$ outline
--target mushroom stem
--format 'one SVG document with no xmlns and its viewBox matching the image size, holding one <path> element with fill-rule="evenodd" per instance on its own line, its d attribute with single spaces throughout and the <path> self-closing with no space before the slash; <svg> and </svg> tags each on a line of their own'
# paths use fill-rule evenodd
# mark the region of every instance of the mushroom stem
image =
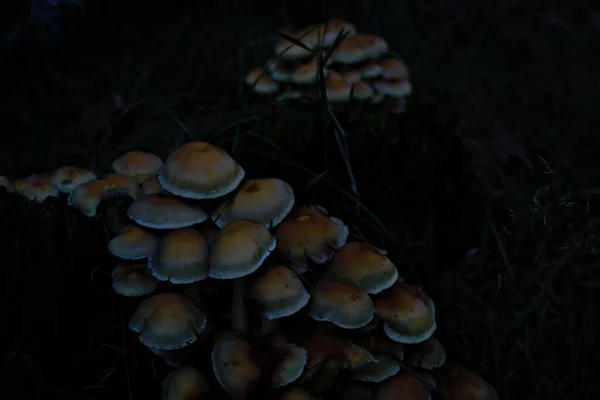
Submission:
<svg viewBox="0 0 600 400">
<path fill-rule="evenodd" d="M 247 311 L 244 302 L 245 281 L 244 277 L 234 280 L 233 286 L 232 307 L 231 311 L 232 327 L 235 330 L 246 333 L 248 330 L 248 322 Z"/>
<path fill-rule="evenodd" d="M 106 205 L 105 214 L 105 218 L 109 231 L 115 236 L 120 234 L 125 230 L 125 225 L 121 218 L 118 207 L 115 203 L 110 203 Z"/>
<path fill-rule="evenodd" d="M 268 319 L 264 317 L 262 317 L 261 322 L 261 334 L 262 336 L 266 336 L 276 332 L 278 330 L 279 326 L 279 320 L 277 319 Z"/>
<path fill-rule="evenodd" d="M 185 296 L 189 299 L 197 306 L 201 309 L 203 309 L 203 304 L 202 299 L 200 293 L 199 286 L 197 282 L 193 283 L 191 283 L 182 285 L 183 287 L 183 292 Z"/>
</svg>

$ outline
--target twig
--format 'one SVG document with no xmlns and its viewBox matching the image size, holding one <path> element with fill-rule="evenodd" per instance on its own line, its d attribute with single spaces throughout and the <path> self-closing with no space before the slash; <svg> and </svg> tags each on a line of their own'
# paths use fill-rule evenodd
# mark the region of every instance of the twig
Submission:
<svg viewBox="0 0 600 400">
<path fill-rule="evenodd" d="M 356 212 L 358 216 L 360 213 L 360 195 L 349 157 L 349 153 L 347 143 L 347 135 L 341 125 L 339 121 L 333 112 L 330 105 L 328 103 L 327 109 L 330 116 L 336 127 L 334 129 L 334 133 L 338 147 L 342 156 L 349 178 L 351 182 L 351 190 L 354 195 L 356 199 Z"/>
<path fill-rule="evenodd" d="M 496 239 L 497 245 L 503 259 L 505 266 L 510 266 L 511 264 L 510 260 L 504 246 L 497 229 L 494 223 L 490 223 L 490 227 Z"/>
</svg>

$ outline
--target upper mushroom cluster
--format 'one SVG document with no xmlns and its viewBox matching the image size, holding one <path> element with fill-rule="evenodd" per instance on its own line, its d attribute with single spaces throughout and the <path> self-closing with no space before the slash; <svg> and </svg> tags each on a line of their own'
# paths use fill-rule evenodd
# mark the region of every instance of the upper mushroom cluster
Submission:
<svg viewBox="0 0 600 400">
<path fill-rule="evenodd" d="M 205 142 L 191 142 L 177 148 L 164 161 L 152 153 L 133 151 L 114 160 L 111 173 L 99 177 L 88 171 L 72 167 L 60 169 L 46 178 L 30 178 L 24 187 L 51 187 L 47 193 L 68 192 L 68 204 L 89 217 L 123 218 L 109 201 L 123 197 L 130 199 L 124 224 L 115 224 L 107 249 L 119 260 L 112 273 L 112 289 L 121 296 L 141 298 L 128 326 L 138 335 L 141 343 L 175 369 L 163 382 L 163 400 L 223 398 L 220 389 L 237 399 L 266 391 L 278 399 L 308 399 L 331 394 L 348 399 L 428 399 L 437 388 L 449 399 L 495 400 L 495 391 L 484 379 L 458 365 L 445 365 L 446 350 L 433 335 L 436 329 L 435 304 L 421 287 L 404 282 L 386 251 L 351 236 L 347 225 L 318 205 L 296 205 L 293 188 L 281 178 L 246 178 L 244 169 L 224 150 Z M 197 343 L 211 341 L 211 355 L 199 352 Z M 209 386 L 208 373 L 214 375 L 221 389 Z M 3 178 L 0 184 L 14 190 L 15 184 Z M 217 206 L 209 211 L 210 199 L 217 199 Z"/>
<path fill-rule="evenodd" d="M 273 55 L 264 66 L 255 68 L 249 71 L 245 80 L 257 93 L 267 95 L 277 95 L 280 100 L 295 99 L 305 97 L 313 97 L 319 94 L 319 78 L 322 72 L 328 101 L 332 103 L 347 103 L 354 100 L 374 105 L 388 106 L 394 113 L 403 111 L 404 100 L 412 91 L 408 69 L 404 62 L 392 54 L 385 39 L 373 34 L 359 33 L 353 24 L 339 19 L 334 19 L 324 24 L 308 27 L 290 36 L 279 41 L 274 48 Z"/>
</svg>

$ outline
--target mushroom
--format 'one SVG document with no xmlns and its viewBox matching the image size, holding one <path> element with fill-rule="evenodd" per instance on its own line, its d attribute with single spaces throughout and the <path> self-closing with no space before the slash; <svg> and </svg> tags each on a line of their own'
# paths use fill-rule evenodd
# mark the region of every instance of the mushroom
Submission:
<svg viewBox="0 0 600 400">
<path fill-rule="evenodd" d="M 115 292 L 126 297 L 135 297 L 147 295 L 155 290 L 158 285 L 158 281 L 149 273 L 147 265 L 143 264 L 129 264 L 116 266 L 112 273 L 112 287 Z"/>
<path fill-rule="evenodd" d="M 109 252 L 119 258 L 127 260 L 137 260 L 149 257 L 155 249 L 158 239 L 154 234 L 146 231 L 137 225 L 132 224 L 125 227 L 123 231 L 109 241 L 108 246 Z"/>
<path fill-rule="evenodd" d="M 426 380 L 417 375 L 407 371 L 401 371 L 383 383 L 376 392 L 376 400 L 395 400 L 399 399 L 422 400 L 430 400 L 431 396 L 431 387 L 429 383 L 430 378 Z"/>
<path fill-rule="evenodd" d="M 408 365 L 429 370 L 441 367 L 446 362 L 446 353 L 445 349 L 439 340 L 433 336 L 428 339 L 418 344 L 408 347 L 407 352 L 406 362 Z"/>
<path fill-rule="evenodd" d="M 221 387 L 231 396 L 235 398 L 244 398 L 252 391 L 258 382 L 262 373 L 261 368 L 251 357 L 252 345 L 237 332 L 231 332 L 222 335 L 217 339 L 215 344 L 211 353 L 211 358 L 213 371 Z"/>
<path fill-rule="evenodd" d="M 341 220 L 327 215 L 327 211 L 319 206 L 303 206 L 292 212 L 274 231 L 278 249 L 294 262 L 294 268 L 299 272 L 303 273 L 307 267 L 307 258 L 318 264 L 322 264 L 328 261 L 337 249 L 345 244 L 350 230 Z"/>
<path fill-rule="evenodd" d="M 176 229 L 188 227 L 206 221 L 209 217 L 205 210 L 199 205 L 189 203 L 180 198 L 167 195 L 153 194 L 141 198 L 132 203 L 127 212 L 129 218 L 138 224 L 145 227 L 155 229 Z"/>
<path fill-rule="evenodd" d="M 205 142 L 196 141 L 185 144 L 169 155 L 158 174 L 158 179 L 162 187 L 171 193 L 181 197 L 193 199 L 207 199 L 223 196 L 236 189 L 245 176 L 245 171 L 227 152 L 222 149 Z"/>
<path fill-rule="evenodd" d="M 147 348 L 170 350 L 184 347 L 196 341 L 207 328 L 207 316 L 187 298 L 181 295 L 168 293 L 154 295 L 143 301 L 134 313 L 129 322 L 129 328 L 134 331 L 140 333 L 139 339 Z"/>
<path fill-rule="evenodd" d="M 469 369 L 463 366 L 455 364 L 451 364 L 442 368 L 438 381 L 439 389 L 444 400 L 498 400 L 497 394 L 493 386 L 482 377 Z"/>
<path fill-rule="evenodd" d="M 67 201 L 69 205 L 77 209 L 85 215 L 89 217 L 95 217 L 101 203 L 105 201 L 105 218 L 112 233 L 117 234 L 121 233 L 125 227 L 120 217 L 118 199 L 121 198 L 127 198 L 135 200 L 139 197 L 139 188 L 136 182 L 129 177 L 116 174 L 108 174 L 102 178 L 90 180 L 77 186 L 69 195 Z"/>
<path fill-rule="evenodd" d="M 433 302 L 423 291 L 420 287 L 399 282 L 397 282 L 392 287 L 382 292 L 375 300 L 375 313 L 377 317 L 384 321 L 384 330 L 388 337 L 395 341 L 406 344 L 413 344 L 422 342 L 430 338 L 436 329 L 435 312 L 435 307 Z"/>
<path fill-rule="evenodd" d="M 251 221 L 234 221 L 222 228 L 214 237 L 209 262 L 209 277 L 216 279 L 235 279 L 234 283 L 232 307 L 232 322 L 235 330 L 247 331 L 247 316 L 244 303 L 245 279 L 242 278 L 252 273 L 258 269 L 276 246 L 276 241 L 265 226 L 259 223 Z"/>
<path fill-rule="evenodd" d="M 284 266 L 279 265 L 268 269 L 253 283 L 250 293 L 250 296 L 261 305 L 261 312 L 264 317 L 270 320 L 286 317 L 294 314 L 304 307 L 310 299 L 310 295 L 295 272 Z"/>
<path fill-rule="evenodd" d="M 184 366 L 176 369 L 169 373 L 162 383 L 162 400 L 195 400 L 208 399 L 209 388 L 208 384 L 199 369 L 191 366 Z"/>
<path fill-rule="evenodd" d="M 326 269 L 325 276 L 331 279 L 347 280 L 356 284 L 363 288 L 368 294 L 376 294 L 392 286 L 398 279 L 399 275 L 396 267 L 386 255 L 386 252 L 369 244 L 361 242 L 352 242 L 344 245 L 336 252 Z"/>
<path fill-rule="evenodd" d="M 294 206 L 294 195 L 292 187 L 285 181 L 275 178 L 264 178 L 262 179 L 252 179 L 243 184 L 240 189 L 233 198 L 219 205 L 212 215 L 212 219 L 218 227 L 222 227 L 231 221 L 242 220 L 256 221 L 270 228 L 278 225 L 288 214 Z"/>
<path fill-rule="evenodd" d="M 51 197 L 59 198 L 59 191 L 52 179 L 52 175 L 32 175 L 27 179 L 27 183 L 23 191 L 24 196 L 33 201 L 43 202 L 46 198 Z"/>
<path fill-rule="evenodd" d="M 197 283 L 208 277 L 208 267 L 209 247 L 206 238 L 197 231 L 191 228 L 184 228 L 169 232 L 160 239 L 154 251 L 148 261 L 148 267 L 153 276 L 162 281 L 168 281 L 173 284 L 182 285 L 185 292 L 198 307 L 202 305 L 199 289 Z"/>
<path fill-rule="evenodd" d="M 147 196 L 153 194 L 169 194 L 160 184 L 157 177 L 153 175 L 153 177 L 147 179 L 143 182 L 141 187 L 142 189 L 142 195 Z"/>
<path fill-rule="evenodd" d="M 279 388 L 290 384 L 298 380 L 302 374 L 306 365 L 308 357 L 305 349 L 293 343 L 286 343 L 283 349 L 281 349 L 281 355 L 275 365 L 271 380 L 271 388 Z"/>
<path fill-rule="evenodd" d="M 398 360 L 384 355 L 375 355 L 376 362 L 367 364 L 356 371 L 353 375 L 353 379 L 355 380 L 367 382 L 381 382 L 393 376 L 400 371 L 400 364 Z"/>
<path fill-rule="evenodd" d="M 158 171 L 163 165 L 163 161 L 157 156 L 151 153 L 139 151 L 132 151 L 122 155 L 113 161 L 111 167 L 114 171 L 122 175 L 132 177 L 136 182 L 140 183 L 156 175 Z"/>
<path fill-rule="evenodd" d="M 318 321 L 328 321 L 340 327 L 347 329 L 355 329 L 363 327 L 373 320 L 374 312 L 374 306 L 373 302 L 366 292 L 356 285 L 350 282 L 342 282 L 330 281 L 328 282 L 321 282 L 314 287 L 312 293 L 312 300 L 309 307 L 308 315 Z"/>
<path fill-rule="evenodd" d="M 94 172 L 78 167 L 68 166 L 59 168 L 53 172 L 52 177 L 54 185 L 58 188 L 61 193 L 69 194 L 78 186 L 89 181 L 98 178 Z"/>
</svg>

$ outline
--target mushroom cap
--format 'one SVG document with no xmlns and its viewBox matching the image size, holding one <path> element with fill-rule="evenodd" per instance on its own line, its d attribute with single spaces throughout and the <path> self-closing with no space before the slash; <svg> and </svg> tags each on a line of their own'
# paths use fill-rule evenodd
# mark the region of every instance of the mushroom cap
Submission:
<svg viewBox="0 0 600 400">
<path fill-rule="evenodd" d="M 262 372 L 259 366 L 253 361 L 251 356 L 252 348 L 251 344 L 245 339 L 235 332 L 231 332 L 223 335 L 217 339 L 212 351 L 211 356 L 213 371 L 219 383 L 224 390 L 233 397 L 242 398 L 246 396 L 255 386 L 258 382 Z"/>
<path fill-rule="evenodd" d="M 331 103 L 345 103 L 349 102 L 351 98 L 352 88 L 352 84 L 343 79 L 338 73 L 330 72 L 325 80 L 326 88 L 327 100 Z"/>
<path fill-rule="evenodd" d="M 372 87 L 367 83 L 361 80 L 359 80 L 353 84 L 352 95 L 354 99 L 362 101 L 368 100 L 373 97 L 374 91 Z"/>
<path fill-rule="evenodd" d="M 365 58 L 368 59 L 374 59 L 378 58 L 384 54 L 388 51 L 389 47 L 388 43 L 381 37 L 376 35 L 370 34 L 357 34 L 348 39 L 353 43 L 362 50 Z"/>
<path fill-rule="evenodd" d="M 112 273 L 112 287 L 115 292 L 123 296 L 132 297 L 143 296 L 154 291 L 158 285 L 158 281 L 152 276 L 148 270 L 147 265 L 143 264 L 129 264 L 116 266 Z"/>
<path fill-rule="evenodd" d="M 387 81 L 383 81 L 379 80 L 373 82 L 373 87 L 378 91 L 387 96 L 395 98 L 400 98 L 408 96 L 412 93 L 412 86 L 409 80 Z"/>
<path fill-rule="evenodd" d="M 315 400 L 315 399 L 310 392 L 300 386 L 292 386 L 286 389 L 280 394 L 279 400 Z"/>
<path fill-rule="evenodd" d="M 327 216 L 325 208 L 317 206 L 302 206 L 293 211 L 274 231 L 274 235 L 277 241 L 278 248 L 285 254 L 297 263 L 305 265 L 307 257 L 318 264 L 324 263 L 330 259 L 334 252 L 345 244 L 349 233 L 348 227 L 339 219 Z"/>
<path fill-rule="evenodd" d="M 401 368 L 399 361 L 391 357 L 383 355 L 375 355 L 376 362 L 368 364 L 362 367 L 354 373 L 353 379 L 366 382 L 381 382 L 393 376 L 399 372 Z"/>
<path fill-rule="evenodd" d="M 134 331 L 140 333 L 139 339 L 146 347 L 170 350 L 184 347 L 196 341 L 198 337 L 207 327 L 207 317 L 194 303 L 184 296 L 170 293 L 164 293 L 152 296 L 142 302 L 129 321 L 129 328 Z"/>
<path fill-rule="evenodd" d="M 163 381 L 162 386 L 162 396 L 161 400 L 199 400 L 209 392 L 209 386 L 199 369 L 191 366 L 183 366 L 171 371 Z"/>
<path fill-rule="evenodd" d="M 433 336 L 423 342 L 410 346 L 407 351 L 406 362 L 408 365 L 429 370 L 441 367 L 446 362 L 446 352 L 441 342 Z"/>
<path fill-rule="evenodd" d="M 153 254 L 149 258 L 148 266 L 153 276 L 162 281 L 169 281 L 175 284 L 186 284 L 200 281 L 204 279 L 208 276 L 208 259 L 209 249 L 207 240 L 198 232 L 191 228 L 184 228 L 169 232 L 160 239 Z"/>
<path fill-rule="evenodd" d="M 129 260 L 136 260 L 149 257 L 153 252 L 158 241 L 156 235 L 146 231 L 140 227 L 132 224 L 125 227 L 123 231 L 109 241 L 108 246 L 109 252 L 119 258 Z"/>
<path fill-rule="evenodd" d="M 264 317 L 270 320 L 289 316 L 294 314 L 308 304 L 310 295 L 295 272 L 284 266 L 275 266 L 264 272 L 253 284 L 249 295 L 261 305 L 261 312 Z"/>
<path fill-rule="evenodd" d="M 275 239 L 264 225 L 253 221 L 240 220 L 229 223 L 218 232 L 213 239 L 213 243 L 209 260 L 209 277 L 216 279 L 234 279 L 251 274 L 259 268 L 276 246 Z"/>
<path fill-rule="evenodd" d="M 157 156 L 151 153 L 139 151 L 132 151 L 124 154 L 113 161 L 111 167 L 114 171 L 120 174 L 131 177 L 137 182 L 140 183 L 151 177 L 156 175 L 158 171 L 163 165 L 163 161 Z"/>
<path fill-rule="evenodd" d="M 342 31 L 343 31 L 347 38 L 356 34 L 356 25 L 341 19 L 333 19 L 316 27 L 316 29 L 311 30 L 309 34 L 310 36 L 309 41 L 314 41 L 318 42 L 319 36 L 321 39 L 321 43 L 322 47 L 331 47 L 335 42 Z"/>
<path fill-rule="evenodd" d="M 407 371 L 400 371 L 381 385 L 377 391 L 376 396 L 376 400 L 395 400 L 399 399 L 408 400 L 429 400 L 431 397 L 431 387 L 419 377 Z"/>
<path fill-rule="evenodd" d="M 314 370 L 327 360 L 336 360 L 342 368 L 353 369 L 357 369 L 375 361 L 372 355 L 364 348 L 350 341 L 340 337 L 325 333 L 311 333 L 307 336 L 303 337 L 299 345 L 308 352 L 308 358 L 306 368 L 307 373 Z"/>
<path fill-rule="evenodd" d="M 27 179 L 27 183 L 23 191 L 24 196 L 28 198 L 29 200 L 42 202 L 49 197 L 59 197 L 59 190 L 55 185 L 52 179 L 52 175 L 32 175 Z"/>
<path fill-rule="evenodd" d="M 373 302 L 366 292 L 356 285 L 350 282 L 342 282 L 330 281 L 318 283 L 313 289 L 311 301 L 308 314 L 314 319 L 318 321 L 328 321 L 340 327 L 348 329 L 357 329 L 365 326 L 373 319 L 374 313 L 374 306 Z"/>
<path fill-rule="evenodd" d="M 408 80 L 409 76 L 409 70 L 405 63 L 398 59 L 393 57 L 388 57 L 379 61 L 379 65 L 381 68 L 381 77 L 385 80 Z"/>
<path fill-rule="evenodd" d="M 296 344 L 290 343 L 286 346 L 284 355 L 277 362 L 275 366 L 275 370 L 272 376 L 271 385 L 274 388 L 282 387 L 294 382 L 299 379 L 303 372 L 308 360 L 308 354 L 306 350 Z"/>
<path fill-rule="evenodd" d="M 144 181 L 141 187 L 142 193 L 143 196 L 147 196 L 153 194 L 161 194 L 165 195 L 169 193 L 159 184 L 158 177 L 154 176 L 149 178 Z"/>
<path fill-rule="evenodd" d="M 101 179 L 93 179 L 77 186 L 69 195 L 67 201 L 69 206 L 76 208 L 85 215 L 89 217 L 95 216 L 99 206 L 102 201 L 108 198 L 118 196 L 127 196 L 134 200 L 138 198 L 139 194 L 139 189 L 137 185 L 131 178 L 114 174 L 110 174 Z"/>
<path fill-rule="evenodd" d="M 52 173 L 52 180 L 61 193 L 69 194 L 78 186 L 89 181 L 97 178 L 96 174 L 93 172 L 82 168 L 69 166 L 59 168 Z"/>
<path fill-rule="evenodd" d="M 364 61 L 366 57 L 365 51 L 361 48 L 360 43 L 354 40 L 355 36 L 350 36 L 342 40 L 332 53 L 331 58 L 333 61 L 344 64 L 355 64 Z"/>
<path fill-rule="evenodd" d="M 196 204 L 191 204 L 179 198 L 172 196 L 157 194 L 145 196 L 132 203 L 128 210 L 128 215 L 131 220 L 144 227 L 156 229 L 175 229 L 188 227 L 206 221 L 209 217 L 202 207 Z"/>
<path fill-rule="evenodd" d="M 340 280 L 347 280 L 356 284 L 363 288 L 368 294 L 376 294 L 391 287 L 398 279 L 399 275 L 396 267 L 387 256 L 385 252 L 369 244 L 361 242 L 350 242 L 338 249 L 327 268 L 325 273 L 328 278 Z"/>
<path fill-rule="evenodd" d="M 443 367 L 439 376 L 438 383 L 440 391 L 444 400 L 499 400 L 496 391 L 492 385 L 482 377 L 465 367 L 457 364 L 452 364 Z"/>
<path fill-rule="evenodd" d="M 158 179 L 162 187 L 171 193 L 182 197 L 194 199 L 203 199 L 220 197 L 236 189 L 245 176 L 245 171 L 226 151 L 209 143 L 197 141 L 185 144 L 170 154 L 158 174 Z"/>
<path fill-rule="evenodd" d="M 259 94 L 268 95 L 274 94 L 278 92 L 280 88 L 279 83 L 272 79 L 270 75 L 267 73 L 263 67 L 259 67 L 251 69 L 247 74 L 245 81 L 247 85 L 251 86 L 254 91 Z"/>
<path fill-rule="evenodd" d="M 388 337 L 395 341 L 406 344 L 413 344 L 422 342 L 428 339 L 435 331 L 437 326 L 435 319 L 435 308 L 434 304 L 428 296 L 418 286 L 406 284 L 398 281 L 395 285 L 381 293 L 375 300 L 375 313 L 380 319 L 384 320 L 384 330 Z"/>
<path fill-rule="evenodd" d="M 232 199 L 221 204 L 215 211 L 211 217 L 217 226 L 222 227 L 229 222 L 237 220 L 246 220 L 258 222 L 270 228 L 279 224 L 288 214 L 294 205 L 294 193 L 292 187 L 286 182 L 280 179 L 274 178 L 266 178 L 262 179 L 255 179 L 249 180 L 242 185 L 240 189 Z"/>
</svg>

